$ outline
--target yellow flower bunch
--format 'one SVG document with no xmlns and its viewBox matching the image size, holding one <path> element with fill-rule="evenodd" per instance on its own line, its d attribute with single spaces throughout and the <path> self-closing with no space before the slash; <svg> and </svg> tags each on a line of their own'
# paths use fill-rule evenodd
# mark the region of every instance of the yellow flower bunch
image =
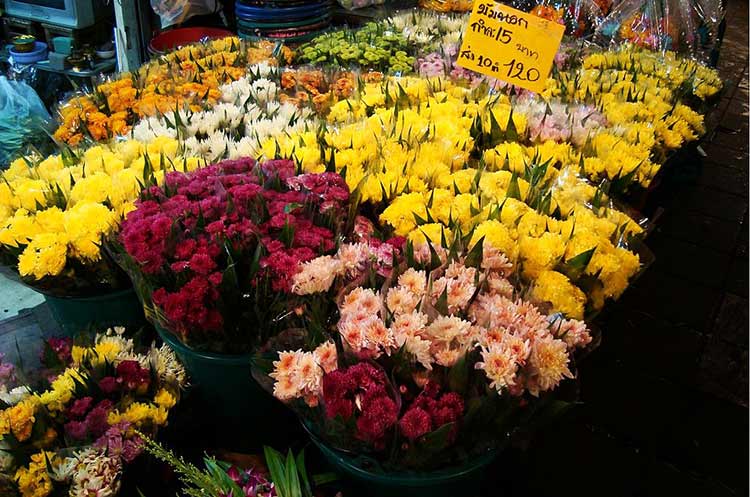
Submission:
<svg viewBox="0 0 750 497">
<path fill-rule="evenodd" d="M 168 415 L 168 408 L 161 405 L 141 402 L 134 402 L 121 412 L 116 409 L 110 412 L 107 419 L 108 423 L 112 425 L 125 421 L 137 427 L 148 426 L 162 426 L 166 424 Z M 174 405 L 174 399 L 169 393 L 165 393 L 172 398 L 167 400 L 163 394 L 160 400 L 166 404 L 172 403 Z"/>
<path fill-rule="evenodd" d="M 54 453 L 42 451 L 31 456 L 31 461 L 27 467 L 22 467 L 17 470 L 15 474 L 15 479 L 22 497 L 45 497 L 51 493 L 53 489 L 52 479 L 47 470 L 48 463 L 55 466 L 56 462 Z"/>
<path fill-rule="evenodd" d="M 144 185 L 150 181 L 160 181 L 169 170 L 193 170 L 201 165 L 199 158 L 182 158 L 177 141 L 167 138 L 159 138 L 147 146 L 135 141 L 131 141 L 92 147 L 77 157 L 71 154 L 53 155 L 33 165 L 33 157 L 15 160 L 3 174 L 0 186 L 0 250 L 9 257 L 17 258 L 19 274 L 31 282 L 61 275 L 70 269 L 70 261 L 86 266 L 96 264 L 101 258 L 100 246 L 103 239 L 117 231 L 120 221 L 134 206 L 134 202 Z"/>
<path fill-rule="evenodd" d="M 596 52 L 584 58 L 583 66 L 588 69 L 629 71 L 632 75 L 637 73 L 638 78 L 647 77 L 658 79 L 662 87 L 674 89 L 689 84 L 694 95 L 703 100 L 713 97 L 721 90 L 723 84 L 717 71 L 688 58 L 683 57 L 671 51 L 653 51 L 636 47 L 632 45 L 625 44 L 615 50 L 608 50 Z"/>
<path fill-rule="evenodd" d="M 201 44 L 187 46 L 143 66 L 133 73 L 124 73 L 116 80 L 98 85 L 92 94 L 73 98 L 60 107 L 61 124 L 54 135 L 57 140 L 75 146 L 86 137 L 98 142 L 127 134 L 138 119 L 187 107 L 195 112 L 214 105 L 221 96 L 218 86 L 238 79 L 245 75 L 248 65 L 264 62 L 274 65 L 278 63 L 273 54 L 275 45 L 269 42 L 249 43 L 234 37 L 230 37 Z M 284 46 L 281 55 L 291 61 L 291 50 Z"/>
<path fill-rule="evenodd" d="M 424 192 L 436 187 L 446 187 L 453 183 L 451 175 L 465 165 L 474 146 L 471 129 L 479 109 L 489 108 L 487 103 L 466 104 L 460 99 L 450 95 L 448 91 L 469 94 L 468 90 L 452 86 L 449 82 L 423 80 L 418 78 L 387 79 L 383 84 L 368 84 L 363 92 L 373 98 L 368 104 L 363 101 L 345 101 L 335 105 L 329 117 L 338 115 L 338 105 L 351 105 L 352 115 L 357 116 L 364 107 L 370 115 L 360 121 L 329 129 L 320 137 L 311 131 L 267 141 L 262 148 L 263 156 L 294 158 L 307 172 L 322 172 L 326 163 L 334 163 L 338 172 L 345 171 L 345 178 L 351 190 L 360 189 L 363 200 L 373 202 L 390 199 L 403 192 Z M 505 106 L 495 112 L 510 112 L 509 107 Z M 321 141 L 324 153 L 321 157 Z"/>
<path fill-rule="evenodd" d="M 76 384 L 80 384 L 86 381 L 86 375 L 76 367 L 67 369 L 52 382 L 49 389 L 42 393 L 38 396 L 39 404 L 43 406 L 51 413 L 62 412 L 73 397 L 76 388 Z"/>
<path fill-rule="evenodd" d="M 354 98 L 334 104 L 327 119 L 340 126 L 325 129 L 322 136 L 310 131 L 267 142 L 263 147 L 264 155 L 294 158 L 307 171 L 319 172 L 332 165 L 344 174 L 349 187 L 360 192 L 362 201 L 377 205 L 381 213 L 379 220 L 397 235 L 406 236 L 415 244 L 451 242 L 458 229 L 462 234 L 473 233 L 473 244 L 482 238 L 522 267 L 521 276 L 537 286 L 536 295 L 554 298 L 554 308 L 580 319 L 587 305 L 598 310 L 607 298 L 617 298 L 640 267 L 638 256 L 620 245 L 643 231 L 640 226 L 624 213 L 611 207 L 605 194 L 577 175 L 582 172 L 592 179 L 621 177 L 630 174 L 646 183 L 653 175 L 649 147 L 605 131 L 593 136 L 580 151 L 568 143 L 523 144 L 528 124 L 525 114 L 516 111 L 504 96 L 482 97 L 470 90 L 439 79 L 388 78 L 381 84 L 366 85 L 362 91 L 369 101 Z M 497 141 L 476 160 L 477 149 Z M 563 303 L 562 294 L 571 300 Z"/>
<path fill-rule="evenodd" d="M 35 420 L 35 415 L 37 404 L 37 399 L 30 397 L 0 412 L 0 442 L 7 434 L 12 434 L 18 442 L 23 442 L 28 440 L 31 434 Z"/>
</svg>

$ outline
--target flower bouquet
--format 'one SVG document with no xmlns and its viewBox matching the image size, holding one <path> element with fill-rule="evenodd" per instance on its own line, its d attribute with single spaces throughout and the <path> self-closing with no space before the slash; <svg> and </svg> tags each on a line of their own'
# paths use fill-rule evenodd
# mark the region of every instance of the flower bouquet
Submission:
<svg viewBox="0 0 750 497">
<path fill-rule="evenodd" d="M 391 271 L 384 272 L 373 263 L 365 245 L 343 245 L 337 257 L 318 258 L 306 264 L 296 278 L 295 292 L 336 304 L 328 316 L 315 316 L 310 305 L 311 330 L 326 329 L 325 335 L 305 334 L 296 349 L 291 341 L 272 344 L 257 361 L 256 377 L 280 399 L 298 412 L 313 439 L 333 465 L 380 494 L 403 495 L 406 487 L 421 487 L 425 494 L 456 491 L 454 484 L 461 483 L 461 494 L 466 494 L 466 478 L 473 476 L 492 459 L 492 455 L 512 434 L 557 405 L 553 391 L 566 379 L 574 377 L 573 355 L 592 340 L 585 323 L 557 314 L 547 314 L 543 307 L 523 298 L 515 283 L 514 267 L 500 250 L 480 240 L 465 252 L 457 241 L 448 249 L 428 243 L 417 245 L 410 243 L 401 251 L 394 249 Z M 317 286 L 299 283 L 317 280 Z"/>
<path fill-rule="evenodd" d="M 300 263 L 334 250 L 347 217 L 349 192 L 342 178 L 334 173 L 296 174 L 293 161 L 268 161 L 260 164 L 250 158 L 224 161 L 190 173 L 171 173 L 166 176 L 164 186 L 147 189 L 125 220 L 120 237 L 122 264 L 128 270 L 146 306 L 146 312 L 164 340 L 177 351 L 203 395 L 238 409 L 226 409 L 225 413 L 243 412 L 244 406 L 254 412 L 253 403 L 258 402 L 258 395 L 247 390 L 255 388 L 249 377 L 251 352 L 295 317 L 290 290 Z"/>
<path fill-rule="evenodd" d="M 60 125 L 53 135 L 56 141 L 74 146 L 86 141 L 97 142 L 128 134 L 139 119 L 170 113 L 176 110 L 190 109 L 194 113 L 215 105 L 221 96 L 220 85 L 239 79 L 247 73 L 247 66 L 262 62 L 276 65 L 280 60 L 291 58 L 291 50 L 282 46 L 278 59 L 276 45 L 270 42 L 249 42 L 233 37 L 183 47 L 142 66 L 134 73 L 126 73 L 96 86 L 93 92 L 73 97 L 60 106 Z"/>
<path fill-rule="evenodd" d="M 46 158 L 26 157 L 14 161 L 2 175 L 0 186 L 0 260 L 4 266 L 4 273 L 45 294 L 54 316 L 67 334 L 79 332 L 94 322 L 101 326 L 119 324 L 135 325 L 143 323 L 143 315 L 127 276 L 101 247 L 103 242 L 117 233 L 121 219 L 129 211 L 143 186 L 159 182 L 167 170 L 193 170 L 202 163 L 198 158 L 183 158 L 174 139 L 159 139 L 146 146 L 134 140 L 103 146 L 98 146 L 76 153 L 69 149 Z"/>
<path fill-rule="evenodd" d="M 0 364 L 0 404 L 0 474 L 24 497 L 43 497 L 49 495 L 115 495 L 119 488 L 121 475 L 126 465 L 134 460 L 142 451 L 142 442 L 136 430 L 154 436 L 159 427 L 167 423 L 169 412 L 179 398 L 181 389 L 185 383 L 185 370 L 168 347 L 152 347 L 144 352 L 137 352 L 132 339 L 124 338 L 123 327 L 97 334 L 91 346 L 72 345 L 72 339 L 51 339 L 45 344 L 44 355 L 45 375 L 37 384 L 18 384 L 12 367 Z"/>
</svg>

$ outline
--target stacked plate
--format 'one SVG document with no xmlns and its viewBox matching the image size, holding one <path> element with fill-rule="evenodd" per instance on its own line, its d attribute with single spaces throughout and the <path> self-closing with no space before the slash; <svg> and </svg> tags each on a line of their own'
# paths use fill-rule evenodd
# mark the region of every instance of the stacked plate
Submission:
<svg viewBox="0 0 750 497">
<path fill-rule="evenodd" d="M 236 0 L 236 11 L 238 32 L 241 37 L 252 39 L 268 39 L 280 41 L 295 42 L 305 41 L 313 37 L 328 26 L 330 22 L 333 8 L 333 0 Z"/>
</svg>

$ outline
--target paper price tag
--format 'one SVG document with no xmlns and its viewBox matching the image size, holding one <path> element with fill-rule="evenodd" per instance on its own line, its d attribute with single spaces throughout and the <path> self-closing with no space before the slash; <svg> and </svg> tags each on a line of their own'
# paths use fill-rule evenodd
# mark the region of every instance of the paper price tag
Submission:
<svg viewBox="0 0 750 497">
<path fill-rule="evenodd" d="M 565 27 L 558 23 L 529 14 L 490 0 L 476 0 L 465 31 L 461 48 L 457 60 L 457 64 L 467 69 L 491 76 L 535 92 L 542 92 L 545 88 L 545 84 L 563 36 Z"/>
</svg>

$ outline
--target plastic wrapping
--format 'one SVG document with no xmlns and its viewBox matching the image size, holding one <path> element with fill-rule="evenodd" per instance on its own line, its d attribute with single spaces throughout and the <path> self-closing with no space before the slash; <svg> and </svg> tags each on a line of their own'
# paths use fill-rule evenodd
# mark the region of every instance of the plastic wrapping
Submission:
<svg viewBox="0 0 750 497">
<path fill-rule="evenodd" d="M 567 36 L 581 37 L 591 35 L 598 24 L 612 5 L 609 0 L 515 0 L 509 4 L 518 9 L 549 20 L 565 25 Z"/>
<path fill-rule="evenodd" d="M 38 141 L 39 135 L 45 135 L 46 131 L 50 126 L 50 116 L 36 92 L 30 86 L 23 82 L 9 80 L 4 76 L 0 76 L 0 166 L 9 163 L 23 149 L 24 145 Z"/>
<path fill-rule="evenodd" d="M 150 0 L 150 5 L 153 10 L 160 18 L 162 28 L 182 23 L 194 16 L 214 14 L 221 11 L 222 5 L 220 1 L 216 0 Z"/>
<path fill-rule="evenodd" d="M 602 21 L 594 36 L 596 42 L 605 46 L 617 45 L 624 42 L 629 42 L 655 50 L 669 50 L 703 59 L 704 60 L 717 41 L 719 26 L 723 18 L 723 10 L 718 0 L 625 0 L 615 6 L 611 13 Z"/>
</svg>

